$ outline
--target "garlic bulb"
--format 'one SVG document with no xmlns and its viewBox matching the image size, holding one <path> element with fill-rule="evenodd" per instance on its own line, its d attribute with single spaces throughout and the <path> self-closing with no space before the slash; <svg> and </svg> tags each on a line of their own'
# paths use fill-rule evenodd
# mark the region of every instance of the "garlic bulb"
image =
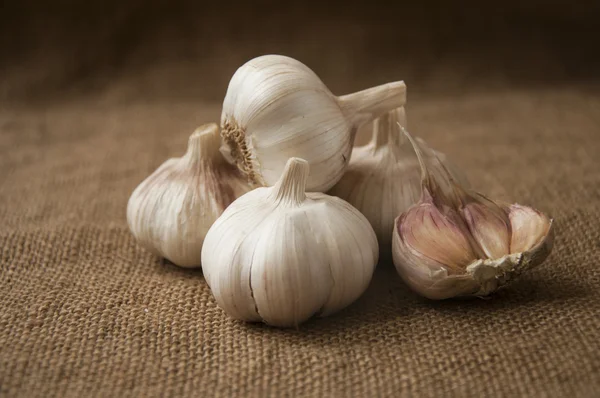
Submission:
<svg viewBox="0 0 600 398">
<path fill-rule="evenodd" d="M 169 159 L 148 177 L 133 191 L 127 206 L 127 217 L 129 228 L 140 244 L 153 253 L 166 258 L 175 264 L 184 267 L 200 267 L 201 250 L 205 236 L 209 228 L 231 202 L 251 189 L 246 180 L 235 166 L 227 163 L 219 151 L 220 137 L 218 125 L 213 122 L 200 127 L 190 136 L 187 151 L 183 157 Z"/>
<path fill-rule="evenodd" d="M 418 201 L 421 194 L 420 166 L 414 150 L 402 131 L 401 127 L 406 127 L 406 116 L 404 107 L 400 107 L 381 116 L 373 121 L 373 134 L 371 142 L 364 146 L 354 148 L 351 160 L 346 172 L 337 184 L 328 192 L 347 201 L 363 213 L 372 225 L 377 235 L 381 249 L 386 251 L 390 248 L 394 222 L 396 217 Z M 437 156 L 445 159 L 445 155 L 429 148 L 421 141 L 426 157 Z M 457 179 L 466 181 L 466 177 L 456 170 L 453 174 Z M 436 167 L 435 172 L 439 172 Z"/>
<path fill-rule="evenodd" d="M 499 204 L 476 192 L 468 192 L 447 173 L 446 177 L 452 188 L 449 192 L 441 189 L 439 178 L 430 173 L 417 145 L 413 142 L 422 170 L 422 195 L 420 201 L 398 217 L 394 226 L 392 243 L 394 264 L 401 277 L 414 291 L 430 299 L 443 299 L 459 296 L 485 296 L 495 291 L 523 271 L 539 264 L 550 254 L 553 242 L 553 220 L 533 208 L 516 204 L 509 205 Z"/>
<path fill-rule="evenodd" d="M 307 183 L 307 190 L 324 192 L 333 186 L 341 177 L 349 161 L 355 134 L 358 127 L 387 111 L 403 105 L 405 101 L 406 87 L 402 81 L 386 84 L 355 93 L 339 97 L 334 96 L 313 71 L 297 60 L 281 55 L 265 55 L 250 60 L 236 71 L 229 84 L 223 105 L 221 120 L 222 135 L 233 159 L 253 184 L 271 186 L 279 179 L 289 157 L 299 157 L 308 161 L 312 172 Z"/>
<path fill-rule="evenodd" d="M 291 158 L 286 165 L 281 178 L 274 187 L 260 187 L 240 197 L 229 206 L 208 232 L 202 252 L 202 267 L 205 278 L 220 307 L 233 318 L 248 321 L 262 321 L 271 325 L 285 327 L 296 326 L 314 315 L 326 316 L 344 308 L 357 299 L 367 288 L 378 260 L 378 246 L 375 234 L 365 217 L 345 201 L 322 193 L 305 193 L 309 167 L 305 159 Z"/>
</svg>

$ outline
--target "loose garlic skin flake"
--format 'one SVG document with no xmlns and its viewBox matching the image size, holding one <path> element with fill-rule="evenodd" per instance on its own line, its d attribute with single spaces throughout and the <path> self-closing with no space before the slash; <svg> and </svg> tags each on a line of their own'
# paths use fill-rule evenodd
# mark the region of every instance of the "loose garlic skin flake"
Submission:
<svg viewBox="0 0 600 398">
<path fill-rule="evenodd" d="M 251 183 L 258 186 L 271 186 L 278 181 L 288 159 L 292 157 L 302 158 L 309 162 L 311 173 L 307 182 L 307 191 L 325 192 L 341 178 L 349 161 L 356 132 L 360 126 L 371 121 L 379 115 L 404 104 L 406 96 L 406 85 L 401 81 L 382 85 L 344 96 L 334 96 L 314 72 L 299 61 L 285 56 L 275 55 L 265 55 L 250 60 L 235 72 L 230 82 L 224 99 L 221 120 L 222 134 L 231 158 L 248 177 Z"/>
<path fill-rule="evenodd" d="M 273 326 L 295 327 L 313 316 L 327 316 L 344 308 L 360 297 L 370 283 L 378 258 L 378 246 L 375 234 L 365 217 L 345 201 L 322 193 L 305 193 L 309 167 L 306 161 L 292 157 L 288 162 L 280 180 L 272 187 L 260 187 L 240 197 L 229 206 L 208 232 L 202 252 L 202 267 L 205 278 L 220 307 L 233 318 L 250 322 L 261 321 Z"/>
<path fill-rule="evenodd" d="M 201 250 L 205 236 L 209 228 L 231 202 L 251 189 L 246 180 L 236 167 L 228 163 L 219 151 L 221 142 L 218 125 L 213 122 L 200 127 L 190 136 L 187 151 L 183 157 L 170 159 L 165 162 L 133 191 L 127 205 L 127 219 L 130 230 L 140 244 L 155 255 L 163 257 L 181 267 L 200 267 Z"/>
<path fill-rule="evenodd" d="M 546 259 L 553 247 L 553 220 L 535 209 L 517 204 L 501 205 L 476 192 L 468 192 L 449 177 L 453 191 L 441 190 L 438 179 L 429 173 L 417 145 L 413 144 L 422 164 L 422 178 L 423 192 L 420 201 L 398 217 L 395 222 L 392 243 L 393 260 L 399 274 L 411 289 L 425 297 L 436 300 L 462 296 L 487 296 L 506 284 L 523 271 L 535 267 Z"/>
</svg>

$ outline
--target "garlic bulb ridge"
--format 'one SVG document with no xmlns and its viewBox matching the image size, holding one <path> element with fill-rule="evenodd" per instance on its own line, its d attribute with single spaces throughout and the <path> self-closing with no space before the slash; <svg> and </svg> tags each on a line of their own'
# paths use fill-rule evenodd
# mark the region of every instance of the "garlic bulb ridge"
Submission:
<svg viewBox="0 0 600 398">
<path fill-rule="evenodd" d="M 399 216 L 395 221 L 392 245 L 394 263 L 399 274 L 414 291 L 431 299 L 442 299 L 459 296 L 486 296 L 497 290 L 523 271 L 542 263 L 551 252 L 553 241 L 553 220 L 535 209 L 517 204 L 508 205 L 497 203 L 479 193 L 465 190 L 446 170 L 446 182 L 453 189 L 441 190 L 441 175 L 434 175 L 430 172 L 418 146 L 406 132 L 413 145 L 420 161 L 422 173 L 422 195 L 420 201 Z"/>
<path fill-rule="evenodd" d="M 154 254 L 165 258 L 177 265 L 184 267 L 199 267 L 202 246 L 207 230 L 228 205 L 239 196 L 251 189 L 246 180 L 235 166 L 227 163 L 219 151 L 221 143 L 218 125 L 213 122 L 200 127 L 190 136 L 187 151 L 182 157 L 169 159 L 141 183 L 133 192 L 128 202 L 127 217 L 129 228 L 139 243 Z"/>
<path fill-rule="evenodd" d="M 280 179 L 271 187 L 259 187 L 239 198 L 231 204 L 209 230 L 202 251 L 202 267 L 205 278 L 219 306 L 233 318 L 248 321 L 262 321 L 270 325 L 286 327 L 296 326 L 313 316 L 326 316 L 341 310 L 357 299 L 368 286 L 378 259 L 378 247 L 375 234 L 365 217 L 345 201 L 322 193 L 305 193 L 309 172 L 308 162 L 298 158 L 290 158 Z"/>
<path fill-rule="evenodd" d="M 223 104 L 221 120 L 222 135 L 233 160 L 246 175 L 251 183 L 258 186 L 272 186 L 279 178 L 289 157 L 301 157 L 310 163 L 311 171 L 307 184 L 307 191 L 323 192 L 330 188 L 342 177 L 350 157 L 355 134 L 358 127 L 372 120 L 381 114 L 405 104 L 406 88 L 403 82 L 389 83 L 351 94 L 335 97 L 313 71 L 297 60 L 279 55 L 265 55 L 250 60 L 236 71 L 229 84 Z"/>
</svg>

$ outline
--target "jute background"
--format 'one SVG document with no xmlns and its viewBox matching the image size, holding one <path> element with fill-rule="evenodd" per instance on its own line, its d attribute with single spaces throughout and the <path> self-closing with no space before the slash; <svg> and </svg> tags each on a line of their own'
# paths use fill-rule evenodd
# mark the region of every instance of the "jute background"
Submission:
<svg viewBox="0 0 600 398">
<path fill-rule="evenodd" d="M 300 1 L 277 7 L 265 1 L 243 6 L 128 1 L 124 2 L 22 2 L 5 4 L 0 16 L 0 361 L 0 396 L 20 397 L 145 396 L 374 396 L 465 397 L 498 396 L 593 397 L 600 391 L 600 94 L 597 51 L 591 38 L 597 32 L 598 8 L 591 2 L 506 2 L 484 10 L 476 2 L 459 10 L 453 3 L 397 4 L 393 7 L 349 3 L 315 6 Z M 310 321 L 298 330 L 281 330 L 231 321 L 216 305 L 200 271 L 182 270 L 147 253 L 136 244 L 125 225 L 125 205 L 133 188 L 167 158 L 183 154 L 188 136 L 198 124 L 219 119 L 221 99 L 234 69 L 252 56 L 281 52 L 306 62 L 338 95 L 397 78 L 407 81 L 409 128 L 465 169 L 474 186 L 489 195 L 535 206 L 556 218 L 555 250 L 545 263 L 490 299 L 430 302 L 406 290 L 389 263 L 381 262 L 369 289 L 359 301 L 335 317 Z"/>
</svg>

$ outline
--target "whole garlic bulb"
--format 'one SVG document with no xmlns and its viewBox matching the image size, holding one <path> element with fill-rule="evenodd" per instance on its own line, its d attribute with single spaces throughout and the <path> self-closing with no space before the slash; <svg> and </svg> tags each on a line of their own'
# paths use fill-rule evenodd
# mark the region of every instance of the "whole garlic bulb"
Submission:
<svg viewBox="0 0 600 398">
<path fill-rule="evenodd" d="M 236 71 L 229 84 L 223 104 L 221 120 L 222 135 L 232 158 L 253 184 L 271 186 L 279 179 L 289 157 L 303 158 L 309 162 L 311 172 L 307 184 L 307 190 L 323 192 L 332 187 L 342 176 L 349 160 L 356 131 L 358 127 L 387 111 L 403 105 L 406 97 L 406 87 L 402 81 L 382 85 L 352 94 L 335 97 L 313 71 L 297 60 L 281 55 L 265 55 L 250 60 Z"/>
<path fill-rule="evenodd" d="M 386 251 L 390 248 L 394 222 L 396 217 L 418 201 L 421 194 L 421 174 L 419 162 L 414 150 L 402 131 L 402 127 L 406 127 L 406 116 L 404 107 L 399 107 L 373 120 L 373 134 L 371 142 L 366 145 L 354 148 L 347 171 L 337 184 L 328 192 L 347 201 L 363 213 L 372 225 L 377 235 L 381 249 Z M 447 162 L 445 155 L 429 148 L 421 141 L 426 157 L 438 156 Z M 466 177 L 458 170 L 452 172 L 457 179 L 466 181 Z"/>
<path fill-rule="evenodd" d="M 220 143 L 219 126 L 213 122 L 200 127 L 190 136 L 187 151 L 183 157 L 169 159 L 160 166 L 134 190 L 128 202 L 127 217 L 129 228 L 140 244 L 156 255 L 164 257 L 175 264 L 184 267 L 200 267 L 201 250 L 206 233 L 210 227 L 228 205 L 238 197 L 251 189 L 245 178 L 236 167 L 228 163 L 219 151 Z"/>
<path fill-rule="evenodd" d="M 220 307 L 233 318 L 248 321 L 262 321 L 271 325 L 285 327 L 296 326 L 314 315 L 326 316 L 344 308 L 357 299 L 367 288 L 378 260 L 378 246 L 375 234 L 365 217 L 345 201 L 322 193 L 305 193 L 309 169 L 308 163 L 302 159 L 290 158 L 279 181 L 272 187 L 260 187 L 240 197 L 229 206 L 208 232 L 202 252 L 202 267 L 205 278 Z"/>
<path fill-rule="evenodd" d="M 398 217 L 394 225 L 392 246 L 394 263 L 399 274 L 412 289 L 423 296 L 432 299 L 443 299 L 460 296 L 486 296 L 497 290 L 523 271 L 542 263 L 550 253 L 553 245 L 553 220 L 535 209 L 517 204 L 507 205 L 497 203 L 476 192 L 468 192 L 448 175 L 448 180 L 453 189 L 447 192 L 440 188 L 439 178 L 430 174 L 424 161 L 420 156 L 423 173 L 422 178 L 423 193 L 420 201 Z M 415 142 L 415 151 L 421 155 Z"/>
</svg>

